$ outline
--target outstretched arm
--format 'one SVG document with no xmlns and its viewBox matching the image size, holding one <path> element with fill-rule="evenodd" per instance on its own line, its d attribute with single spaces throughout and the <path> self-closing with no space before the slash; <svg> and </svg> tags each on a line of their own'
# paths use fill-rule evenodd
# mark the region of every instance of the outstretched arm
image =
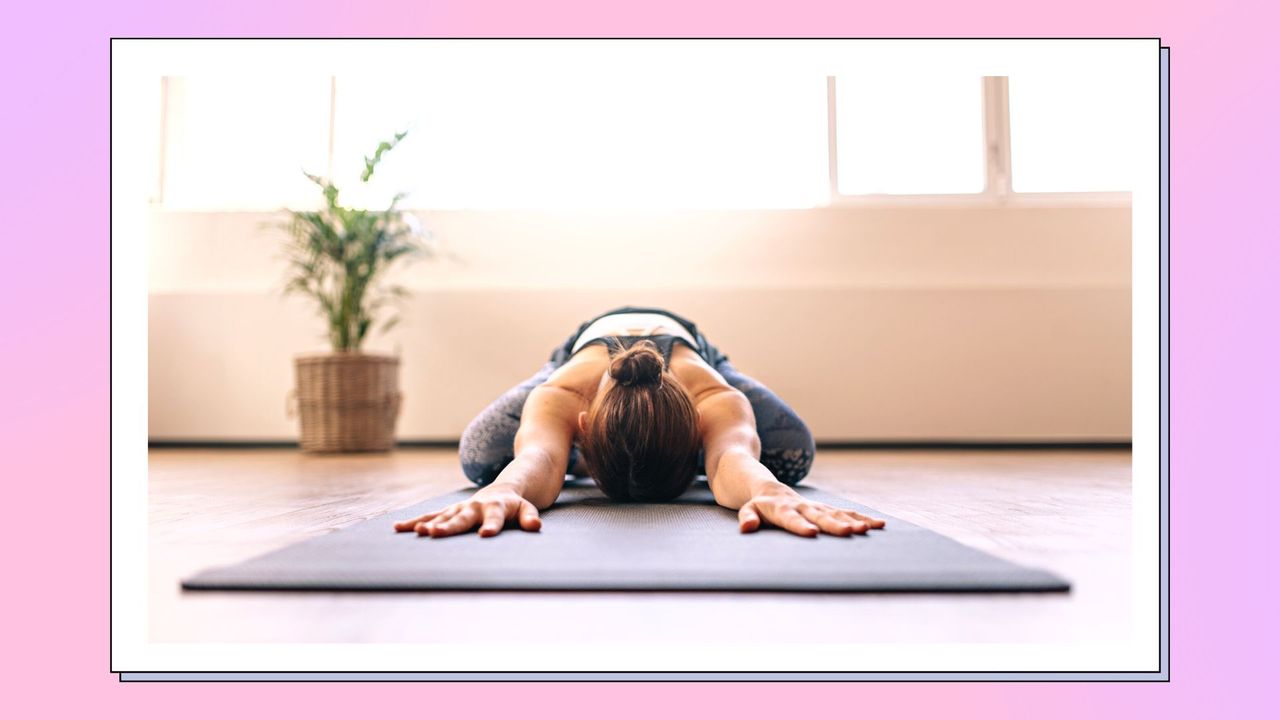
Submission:
<svg viewBox="0 0 1280 720">
<path fill-rule="evenodd" d="M 746 396 L 731 386 L 712 385 L 701 391 L 694 398 L 698 411 L 708 482 L 718 505 L 738 510 L 741 532 L 754 532 L 766 521 L 795 534 L 812 537 L 824 532 L 835 535 L 847 535 L 883 527 L 884 521 L 864 516 L 854 512 L 807 500 L 792 488 L 780 482 L 759 462 L 760 443 L 751 406 Z"/>
<path fill-rule="evenodd" d="M 574 434 L 574 422 L 585 401 L 580 394 L 559 386 L 544 384 L 534 389 L 527 397 L 514 443 L 515 457 L 491 484 L 478 490 L 470 499 L 413 519 L 397 522 L 394 527 L 398 532 L 415 531 L 419 534 L 440 537 L 466 532 L 479 525 L 480 536 L 497 535 L 509 520 L 517 520 L 520 528 L 535 532 L 542 526 L 537 510 L 547 508 L 555 501 L 562 487 Z"/>
<path fill-rule="evenodd" d="M 521 423 L 514 442 L 515 458 L 494 482 L 509 486 L 540 509 L 548 508 L 556 499 L 563 485 L 575 431 L 577 414 L 585 408 L 586 400 L 580 393 L 557 385 L 542 385 L 531 393 L 523 409 Z"/>
<path fill-rule="evenodd" d="M 769 488 L 778 481 L 762 466 L 763 473 L 741 471 L 753 470 L 752 461 L 759 462 L 760 444 L 751 407 L 745 395 L 728 385 L 713 385 L 699 392 L 694 398 L 698 416 L 704 452 L 704 464 L 711 489 L 718 503 L 731 509 L 738 509 L 761 491 Z M 730 472 L 721 472 L 722 467 Z"/>
</svg>

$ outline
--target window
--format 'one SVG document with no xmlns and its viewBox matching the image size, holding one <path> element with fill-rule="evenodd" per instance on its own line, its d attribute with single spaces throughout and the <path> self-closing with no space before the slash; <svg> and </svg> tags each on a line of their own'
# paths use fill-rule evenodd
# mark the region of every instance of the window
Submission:
<svg viewBox="0 0 1280 720">
<path fill-rule="evenodd" d="M 844 195 L 877 194 L 941 194 L 982 192 L 985 185 L 982 77 L 922 76 L 906 77 L 890 74 L 870 74 L 837 79 L 836 135 L 839 193 Z"/>
<path fill-rule="evenodd" d="M 992 78 L 872 72 L 836 80 L 835 128 L 828 128 L 827 78 L 814 74 L 691 70 L 681 75 L 585 67 L 568 72 L 420 71 L 378 75 L 303 76 L 278 74 L 180 77 L 165 79 L 163 202 L 169 208 L 188 210 L 270 210 L 318 206 L 321 196 L 302 171 L 334 178 L 349 205 L 384 208 L 396 190 L 408 193 L 402 207 L 420 209 L 618 208 L 806 208 L 861 195 L 971 195 L 990 198 L 1013 192 L 1062 192 L 1128 190 L 1132 156 L 1119 140 L 1141 134 L 1117 109 L 1127 107 L 1120 83 L 1094 76 Z M 408 129 L 410 135 L 382 162 L 371 184 L 359 183 L 364 157 L 397 132 Z"/>
<path fill-rule="evenodd" d="M 392 188 L 411 192 L 407 206 L 437 208 L 670 207 L 809 207 L 827 200 L 823 78 L 760 77 L 616 75 L 585 71 L 571 78 L 526 75 L 396 78 L 339 76 L 337 80 L 334 157 L 337 178 L 357 178 L 364 156 L 400 129 L 409 128 L 409 136 L 387 158 L 370 187 L 352 191 L 348 198 L 374 207 L 388 201 Z"/>
<path fill-rule="evenodd" d="M 225 76 L 169 77 L 166 82 L 165 160 L 163 202 L 169 208 L 200 210 L 275 210 L 285 205 L 313 207 L 320 201 L 319 192 L 302 171 L 323 175 L 328 172 L 330 80 L 327 76 Z"/>
<path fill-rule="evenodd" d="M 1014 76 L 1009 79 L 1009 109 L 1013 191 L 1018 192 L 1056 192 L 1127 191 L 1132 185 L 1130 174 L 1133 159 L 1125 140 L 1142 134 L 1135 128 L 1126 128 L 1138 118 L 1125 116 L 1120 110 L 1129 107 L 1122 84 L 1102 76 L 1077 74 L 1057 76 Z"/>
</svg>

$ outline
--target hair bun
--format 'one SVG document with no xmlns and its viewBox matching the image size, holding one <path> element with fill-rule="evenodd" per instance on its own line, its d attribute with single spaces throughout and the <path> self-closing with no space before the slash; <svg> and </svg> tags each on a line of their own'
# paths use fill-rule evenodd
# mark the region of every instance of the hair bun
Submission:
<svg viewBox="0 0 1280 720">
<path fill-rule="evenodd" d="M 651 341 L 645 340 L 637 343 L 615 357 L 610 366 L 609 373 L 618 384 L 626 386 L 657 384 L 660 380 L 663 369 L 663 359 L 656 346 Z"/>
</svg>

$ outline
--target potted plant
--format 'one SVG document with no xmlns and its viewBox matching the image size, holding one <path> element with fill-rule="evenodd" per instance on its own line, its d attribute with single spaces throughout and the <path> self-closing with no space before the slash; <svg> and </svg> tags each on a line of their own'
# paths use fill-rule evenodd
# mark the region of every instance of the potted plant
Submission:
<svg viewBox="0 0 1280 720">
<path fill-rule="evenodd" d="M 395 427 L 402 400 L 399 384 L 399 357 L 365 352 L 360 349 L 372 331 L 385 332 L 399 320 L 397 315 L 389 313 L 407 293 L 403 287 L 386 283 L 386 270 L 413 257 L 431 254 L 423 241 L 427 237 L 414 216 L 397 209 L 405 194 L 397 194 L 386 210 L 364 210 L 341 205 L 339 190 L 330 179 L 305 173 L 323 192 L 324 207 L 313 211 L 288 210 L 290 239 L 286 247 L 289 269 L 285 293 L 313 298 L 319 314 L 325 317 L 331 352 L 296 355 L 293 397 L 300 423 L 300 447 L 308 452 L 385 451 L 395 444 Z M 380 143 L 372 157 L 366 157 L 361 182 L 369 183 L 379 162 L 407 135 L 401 131 L 390 141 Z"/>
</svg>

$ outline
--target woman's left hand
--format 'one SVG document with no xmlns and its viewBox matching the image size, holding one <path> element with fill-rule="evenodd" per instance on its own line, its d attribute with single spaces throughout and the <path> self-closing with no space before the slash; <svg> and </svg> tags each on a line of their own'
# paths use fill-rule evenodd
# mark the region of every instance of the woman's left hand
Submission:
<svg viewBox="0 0 1280 720">
<path fill-rule="evenodd" d="M 840 536 L 865 533 L 871 529 L 879 529 L 885 526 L 885 520 L 865 516 L 851 510 L 839 508 L 806 499 L 790 487 L 780 485 L 757 493 L 739 509 L 740 530 L 744 533 L 754 532 L 766 522 L 797 535 L 808 537 L 815 537 L 822 533 Z"/>
</svg>

